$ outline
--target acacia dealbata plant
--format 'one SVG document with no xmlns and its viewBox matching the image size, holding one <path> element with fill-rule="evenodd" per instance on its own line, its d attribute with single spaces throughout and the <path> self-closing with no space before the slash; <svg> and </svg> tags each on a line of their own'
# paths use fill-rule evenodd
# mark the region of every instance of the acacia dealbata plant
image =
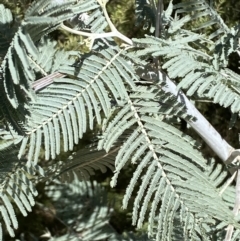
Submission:
<svg viewBox="0 0 240 241">
<path fill-rule="evenodd" d="M 150 240 L 240 240 L 239 210 L 240 206 L 240 175 L 238 171 L 240 151 L 229 145 L 196 108 L 193 102 L 197 99 L 208 100 L 231 110 L 233 126 L 240 112 L 240 76 L 228 68 L 229 56 L 234 53 L 240 56 L 239 48 L 240 26 L 228 27 L 215 9 L 212 1 L 201 0 L 171 1 L 166 5 L 160 0 L 135 0 L 136 24 L 148 33 L 144 38 L 130 39 L 118 31 L 110 19 L 106 6 L 108 0 L 37 0 L 30 5 L 22 20 L 13 17 L 12 12 L 1 3 L 0 8 L 0 90 L 1 140 L 0 145 L 1 159 L 0 174 L 1 190 L 0 194 L 2 223 L 12 237 L 18 226 L 16 215 L 17 208 L 25 217 L 35 204 L 36 184 L 40 182 L 54 180 L 71 182 L 78 186 L 98 170 L 104 171 L 109 168 L 114 172 L 111 181 L 112 188 L 116 185 L 123 168 L 132 164 L 134 171 L 122 201 L 122 207 L 126 209 L 131 198 L 134 197 L 132 212 L 132 224 L 140 228 L 147 223 L 147 233 Z M 57 30 L 63 30 L 83 37 L 79 44 L 85 46 L 83 51 L 60 49 L 51 34 Z M 210 156 L 204 157 L 198 141 L 181 131 L 179 121 L 185 121 L 192 130 L 196 132 L 211 149 L 213 155 L 217 155 L 222 162 L 217 162 Z M 85 146 L 79 145 L 79 141 L 91 132 L 91 143 Z M 78 240 L 64 235 L 61 240 Z M 56 195 L 60 195 L 65 190 L 61 187 Z M 74 204 L 65 200 L 69 208 Z M 76 205 L 82 199 L 75 198 Z M 96 222 L 93 218 L 85 222 Z M 86 184 L 89 190 L 92 185 Z M 81 232 L 76 228 L 75 233 Z"/>
</svg>

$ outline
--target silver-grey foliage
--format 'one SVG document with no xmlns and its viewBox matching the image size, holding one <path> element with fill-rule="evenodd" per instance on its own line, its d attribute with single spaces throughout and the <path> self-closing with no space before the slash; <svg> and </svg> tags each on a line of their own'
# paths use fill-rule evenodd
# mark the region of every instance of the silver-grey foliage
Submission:
<svg viewBox="0 0 240 241">
<path fill-rule="evenodd" d="M 126 241 L 136 240 L 134 239 L 125 239 L 124 236 L 118 235 L 114 230 L 109 223 L 109 220 L 113 210 L 109 207 L 107 199 L 107 193 L 100 185 L 95 182 L 79 182 L 77 176 L 75 175 L 69 184 L 63 184 L 58 182 L 53 185 L 46 187 L 46 193 L 53 201 L 57 217 L 67 226 L 67 231 L 65 235 L 58 237 L 52 237 L 49 241 L 64 241 L 68 240 L 71 241 L 80 239 L 84 241 L 105 241 L 103 240 L 115 241 L 119 240 Z"/>
<path fill-rule="evenodd" d="M 118 234 L 110 224 L 109 222 L 114 210 L 109 203 L 107 193 L 101 185 L 96 182 L 82 181 L 81 183 L 75 174 L 72 181 L 64 184 L 58 181 L 56 181 L 45 187 L 45 193 L 54 205 L 56 219 L 64 226 L 64 234 L 58 235 L 53 235 L 49 232 L 41 237 L 48 237 L 50 241 L 76 241 L 80 240 L 85 241 L 140 241 L 153 241 L 145 235 L 137 236 L 131 233 Z M 39 208 L 52 213 L 51 209 L 40 203 L 38 203 Z M 25 237 L 30 233 L 24 232 L 21 235 L 21 241 L 25 241 Z M 32 237 L 35 241 L 42 240 L 33 234 Z"/>
<path fill-rule="evenodd" d="M 1 106 L 0 141 L 1 162 L 4 166 L 0 168 L 1 186 L 1 198 L 0 211 L 10 235 L 14 236 L 13 228 L 19 228 L 11 201 L 15 202 L 23 214 L 31 210 L 36 193 L 34 186 L 38 181 L 60 177 L 64 180 L 72 180 L 76 171 L 79 179 L 86 179 L 97 170 L 105 171 L 109 168 L 115 171 L 110 185 L 115 186 L 123 168 L 131 162 L 136 167 L 123 200 L 123 208 L 127 208 L 129 200 L 135 191 L 132 219 L 134 225 L 141 227 L 146 221 L 148 225 L 148 234 L 156 240 L 222 240 L 227 226 L 226 241 L 235 240 L 239 237 L 238 199 L 234 200 L 234 188 L 226 180 L 228 176 L 225 165 L 237 160 L 239 151 L 230 146 L 196 109 L 187 97 L 208 99 L 225 107 L 230 107 L 232 113 L 239 113 L 240 105 L 239 75 L 227 67 L 230 53 L 239 51 L 239 24 L 233 28 L 228 28 L 213 7 L 204 0 L 186 1 L 175 5 L 171 0 L 165 11 L 159 13 L 158 1 L 136 1 L 136 13 L 138 24 L 145 22 L 144 28 L 150 28 L 149 34 L 158 26 L 157 34 L 131 40 L 119 33 L 109 18 L 106 8 L 107 0 L 72 0 L 67 1 L 39 0 L 31 5 L 18 29 L 10 28 L 8 40 L 0 38 L 0 53 L 1 61 L 0 76 Z M 87 37 L 89 52 L 60 50 L 48 34 L 57 29 L 61 29 Z M 198 143 L 191 137 L 179 130 L 177 121 L 184 118 L 222 160 L 224 164 L 217 164 L 213 159 L 209 160 L 203 157 Z M 8 29 L 13 20 L 9 10 L 0 4 L 0 37 L 3 29 Z M 37 79 L 59 72 L 51 82 L 36 89 Z M 94 137 L 93 144 L 79 148 L 79 141 L 90 131 Z M 203 17 L 209 19 L 194 30 L 185 29 L 185 25 Z M 209 34 L 202 34 L 202 30 L 214 25 L 217 30 Z M 111 37 L 119 37 L 125 44 L 118 46 Z M 46 162 L 42 168 L 38 165 L 42 153 Z M 70 156 L 64 160 L 59 160 L 63 151 Z M 161 24 L 154 22 L 158 19 L 156 15 L 160 16 Z M 108 24 L 111 32 L 104 32 Z M 181 89 L 186 90 L 186 97 Z M 76 205 L 81 205 L 75 198 Z M 166 68 L 167 74 L 161 70 Z M 235 202 L 234 214 L 232 211 Z M 175 80 L 179 82 L 176 87 Z"/>
</svg>

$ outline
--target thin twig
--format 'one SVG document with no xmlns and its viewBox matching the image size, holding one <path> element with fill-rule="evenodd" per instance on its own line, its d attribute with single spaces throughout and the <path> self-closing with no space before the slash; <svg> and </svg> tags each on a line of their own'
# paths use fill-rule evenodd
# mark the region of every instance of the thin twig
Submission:
<svg viewBox="0 0 240 241">
<path fill-rule="evenodd" d="M 156 15 L 155 32 L 155 37 L 157 38 L 161 36 L 162 26 L 162 21 L 161 17 L 163 9 L 163 5 L 162 0 L 158 0 L 157 11 Z M 157 70 L 158 69 L 159 71 L 160 67 L 160 63 L 159 58 L 155 57 L 153 60 L 153 61 L 155 65 Z"/>
<path fill-rule="evenodd" d="M 157 7 L 156 22 L 155 37 L 157 37 L 161 36 L 162 26 L 162 20 L 163 4 L 163 0 L 159 0 L 158 3 Z"/>
<path fill-rule="evenodd" d="M 111 30 L 111 32 L 105 33 L 92 33 L 81 31 L 75 30 L 64 25 L 63 23 L 61 24 L 60 25 L 61 28 L 71 33 L 87 37 L 90 39 L 92 44 L 95 40 L 95 39 L 112 37 L 116 37 L 120 39 L 129 45 L 132 46 L 133 44 L 132 40 L 127 37 L 118 31 L 112 22 L 107 12 L 106 7 L 106 2 L 108 1 L 98 1 L 101 7 L 102 7 L 103 13 L 108 24 Z"/>
<path fill-rule="evenodd" d="M 220 197 L 221 196 L 228 186 L 232 183 L 236 176 L 237 172 L 236 170 L 232 175 L 227 181 L 223 188 L 222 189 L 219 193 Z"/>
<path fill-rule="evenodd" d="M 67 75 L 58 72 L 54 72 L 54 73 L 48 75 L 32 83 L 32 87 L 35 92 L 36 92 L 44 88 L 53 83 L 55 78 L 62 78 L 66 76 Z"/>
<path fill-rule="evenodd" d="M 240 172 L 238 169 L 237 173 L 236 190 L 235 204 L 234 206 L 233 213 L 235 217 L 238 215 L 240 206 Z M 231 240 L 234 228 L 234 226 L 232 225 L 228 225 L 228 227 L 226 229 L 227 232 L 226 233 L 225 240 L 223 241 L 229 241 Z"/>
</svg>

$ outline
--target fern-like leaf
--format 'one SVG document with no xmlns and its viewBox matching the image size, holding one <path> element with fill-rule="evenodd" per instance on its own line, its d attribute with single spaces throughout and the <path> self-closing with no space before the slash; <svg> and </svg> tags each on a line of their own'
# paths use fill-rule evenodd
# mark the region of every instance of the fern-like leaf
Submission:
<svg viewBox="0 0 240 241">
<path fill-rule="evenodd" d="M 60 145 L 61 137 L 63 137 L 64 151 L 73 150 L 73 146 L 78 143 L 80 137 L 81 138 L 88 128 L 93 129 L 95 117 L 99 125 L 102 119 L 101 114 L 108 115 L 113 101 L 120 105 L 126 99 L 127 95 L 125 83 L 131 88 L 135 88 L 134 80 L 136 77 L 131 66 L 121 55 L 125 53 L 124 49 L 120 49 L 116 46 L 109 49 L 102 41 L 93 48 L 93 53 L 80 56 L 80 61 L 72 65 L 62 65 L 59 71 L 69 76 L 76 76 L 73 78 L 57 78 L 52 85 L 42 90 L 38 95 L 37 101 L 32 103 L 30 109 L 33 114 L 29 119 L 27 130 L 28 134 L 23 139 L 21 148 L 18 157 L 22 156 L 29 143 L 28 160 L 37 163 L 40 147 L 44 142 L 45 156 L 46 161 L 50 158 L 54 159 L 60 152 Z"/>
<path fill-rule="evenodd" d="M 35 204 L 34 197 L 38 194 L 34 186 L 34 182 L 31 181 L 34 180 L 36 173 L 44 175 L 43 171 L 39 166 L 35 165 L 36 166 L 30 165 L 26 166 L 24 160 L 19 161 L 17 158 L 17 153 L 16 148 L 13 143 L 11 146 L 6 147 L 4 142 L 1 146 L 1 162 L 0 181 L 1 185 L 0 196 L 0 208 L 1 216 L 8 232 L 11 237 L 15 237 L 14 230 L 18 228 L 18 223 L 13 205 L 11 204 L 14 202 L 24 216 L 27 216 L 27 212 L 31 212 L 32 208 Z M 4 233 L 3 232 L 1 227 L 0 233 Z M 2 241 L 2 236 L 1 234 L 0 239 Z"/>
<path fill-rule="evenodd" d="M 56 166 L 55 171 L 49 171 L 52 172 L 49 176 L 46 170 L 46 175 L 50 178 L 51 175 L 54 174 L 54 178 L 58 177 L 61 182 L 66 182 L 70 183 L 74 178 L 75 175 L 77 175 L 78 180 L 89 180 L 90 176 L 94 175 L 96 171 L 100 170 L 104 174 L 109 168 L 113 173 L 114 169 L 114 160 L 117 152 L 119 148 L 116 148 L 112 151 L 108 153 L 102 150 L 98 151 L 95 145 L 93 144 L 81 149 L 75 153 L 74 153 L 64 162 L 60 163 Z"/>
<path fill-rule="evenodd" d="M 103 134 L 103 138 L 99 143 L 99 149 L 103 148 L 108 152 L 115 142 L 123 133 L 127 131 L 128 137 L 121 146 L 115 161 L 116 170 L 111 182 L 112 187 L 116 185 L 118 176 L 128 161 L 138 165 L 128 187 L 123 202 L 123 208 L 126 208 L 134 190 L 137 188 L 138 190 L 134 203 L 132 219 L 134 224 L 140 227 L 143 225 L 148 209 L 150 209 L 149 220 L 149 235 L 155 235 L 156 240 L 171 240 L 173 234 L 177 232 L 181 233 L 181 240 L 192 235 L 192 240 L 199 235 L 206 237 L 207 229 L 204 229 L 205 225 L 211 225 L 214 217 L 214 223 L 221 221 L 226 225 L 230 222 L 235 222 L 231 212 L 226 204 L 219 195 L 219 191 L 210 180 L 208 174 L 206 174 L 207 167 L 207 163 L 197 150 L 193 140 L 169 124 L 167 120 L 163 121 L 164 113 L 161 109 L 160 99 L 164 97 L 154 88 L 150 91 L 141 87 L 137 92 L 130 94 L 128 102 L 116 115 L 108 124 Z M 148 97 L 144 98 L 144 92 L 148 92 Z M 198 199 L 192 202 L 195 196 Z M 207 194 L 205 190 L 211 190 Z M 176 224 L 181 222 L 181 226 Z M 163 116 L 160 115 L 161 111 Z"/>
<path fill-rule="evenodd" d="M 0 62 L 1 62 L 5 55 L 9 46 L 10 46 L 10 41 L 12 38 L 15 32 L 15 28 L 10 25 L 13 25 L 13 18 L 12 14 L 10 10 L 4 7 L 4 5 L 0 4 Z"/>
<path fill-rule="evenodd" d="M 194 29 L 196 30 L 200 30 L 208 28 L 211 26 L 217 25 L 217 30 L 209 35 L 209 39 L 213 39 L 217 37 L 221 36 L 222 33 L 228 33 L 229 29 L 226 25 L 223 20 L 220 16 L 214 9 L 214 8 L 213 4 L 205 0 L 199 0 L 195 1 L 189 0 L 191 1 L 187 1 L 180 3 L 174 5 L 174 9 L 177 10 L 177 13 L 186 14 L 190 14 L 191 16 L 191 21 L 195 21 L 200 24 Z"/>
<path fill-rule="evenodd" d="M 4 81 L 4 85 L 7 97 L 13 107 L 16 108 L 20 105 L 18 99 L 27 96 L 31 99 L 34 99 L 31 87 L 31 83 L 36 79 L 36 74 L 35 70 L 37 67 L 39 72 L 44 69 L 38 61 L 39 53 L 36 44 L 41 38 L 43 36 L 58 28 L 62 22 L 69 19 L 77 14 L 85 13 L 90 7 L 83 4 L 86 1 L 73 1 L 63 2 L 60 4 L 50 0 L 47 1 L 41 0 L 31 6 L 26 13 L 25 17 L 15 35 L 2 63 Z M 90 10 L 99 7 L 96 3 Z M 25 94 L 21 93 L 19 85 Z M 95 0 L 90 3 L 94 5 Z M 44 74 L 46 74 L 45 70 Z"/>
<path fill-rule="evenodd" d="M 107 193 L 100 185 L 95 182 L 80 182 L 75 174 L 73 180 L 70 184 L 63 184 L 56 182 L 53 185 L 46 187 L 46 193 L 54 202 L 58 218 L 68 227 L 67 234 L 58 237 L 54 237 L 49 240 L 54 241 L 63 241 L 67 240 L 72 241 L 78 239 L 81 234 L 81 240 L 88 241 L 102 241 L 106 240 L 113 241 L 152 241 L 148 238 L 146 236 L 138 237 L 132 234 L 122 235 L 117 234 L 110 225 L 109 222 L 111 211 L 107 202 Z"/>
<path fill-rule="evenodd" d="M 240 109 L 239 82 L 238 84 L 239 75 L 226 68 L 223 66 L 212 65 L 215 59 L 203 51 L 195 49 L 189 45 L 202 38 L 198 35 L 189 33 L 188 34 L 185 33 L 180 37 L 174 41 L 172 40 L 166 40 L 155 38 L 150 36 L 146 39 L 136 40 L 137 43 L 139 43 L 139 47 L 144 46 L 148 46 L 142 50 L 137 50 L 136 52 L 130 53 L 130 56 L 135 56 L 134 62 L 139 62 L 141 61 L 136 59 L 137 55 L 140 59 L 148 53 L 154 57 L 159 56 L 164 56 L 166 60 L 162 67 L 167 69 L 170 77 L 174 79 L 178 77 L 182 78 L 177 88 L 187 89 L 187 95 L 191 96 L 195 94 L 200 97 L 212 99 L 214 103 L 218 103 L 226 107 L 231 107 L 231 111 L 236 114 Z M 221 61 L 216 60 L 219 64 Z"/>
</svg>

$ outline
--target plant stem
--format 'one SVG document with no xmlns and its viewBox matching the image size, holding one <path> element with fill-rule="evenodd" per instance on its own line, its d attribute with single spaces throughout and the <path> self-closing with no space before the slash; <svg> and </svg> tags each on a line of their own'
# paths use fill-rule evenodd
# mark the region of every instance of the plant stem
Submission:
<svg viewBox="0 0 240 241">
<path fill-rule="evenodd" d="M 155 35 L 155 37 L 157 37 L 161 36 L 162 26 L 162 20 L 163 4 L 163 0 L 158 0 L 157 10 L 156 19 Z"/>
<path fill-rule="evenodd" d="M 238 169 L 237 173 L 236 190 L 235 204 L 234 206 L 233 213 L 235 217 L 238 215 L 240 206 L 240 172 Z M 234 226 L 232 225 L 228 225 L 228 227 L 226 229 L 227 232 L 226 233 L 225 240 L 223 241 L 229 241 L 231 240 L 234 228 Z"/>
<path fill-rule="evenodd" d="M 111 32 L 105 33 L 92 33 L 81 31 L 75 30 L 70 28 L 66 26 L 63 23 L 59 26 L 63 29 L 74 34 L 89 37 L 92 42 L 93 43 L 95 39 L 102 38 L 113 37 L 117 37 L 129 45 L 132 46 L 133 44 L 132 40 L 118 31 L 112 22 L 108 14 L 106 9 L 106 5 L 107 1 L 98 1 L 103 11 L 103 13 L 108 24 L 111 30 Z"/>
<path fill-rule="evenodd" d="M 143 68 L 139 68 L 137 71 L 138 75 L 143 79 L 156 83 L 163 82 L 164 84 L 161 88 L 167 93 L 169 93 L 177 98 L 177 101 L 182 104 L 186 107 L 186 111 L 188 115 L 194 117 L 190 120 L 186 119 L 188 123 L 201 137 L 206 143 L 223 162 L 232 161 L 236 156 L 240 155 L 239 150 L 235 150 L 232 146 L 227 143 L 215 129 L 187 98 L 183 92 L 177 88 L 173 81 L 171 81 L 165 73 L 154 68 L 150 66 Z"/>
</svg>

